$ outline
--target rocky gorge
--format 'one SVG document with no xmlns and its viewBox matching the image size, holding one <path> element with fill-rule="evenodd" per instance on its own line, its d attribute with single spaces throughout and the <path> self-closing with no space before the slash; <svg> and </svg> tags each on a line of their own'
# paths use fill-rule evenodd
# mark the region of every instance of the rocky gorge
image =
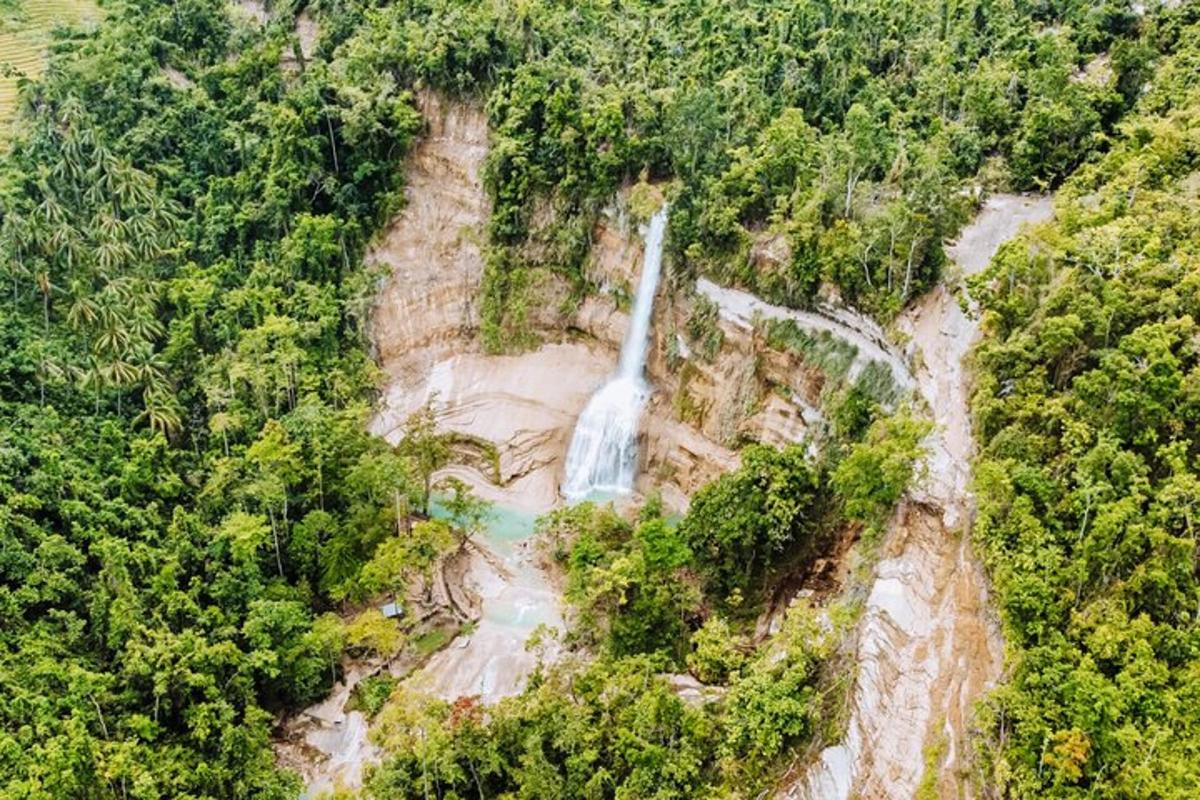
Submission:
<svg viewBox="0 0 1200 800">
<path fill-rule="evenodd" d="M 865 610 L 849 644 L 857 669 L 844 741 L 832 744 L 779 791 L 788 798 L 910 797 L 925 774 L 928 754 L 934 753 L 943 797 L 970 787 L 968 742 L 972 702 L 1000 675 L 1001 645 L 984 578 L 968 544 L 970 440 L 964 360 L 977 333 L 969 301 L 954 282 L 940 286 L 907 311 L 889 333 L 854 311 L 831 303 L 806 313 L 774 306 L 746 293 L 701 279 L 694 295 L 663 292 L 652 319 L 647 375 L 652 390 L 641 421 L 639 493 L 658 493 L 669 507 L 683 510 L 694 490 L 738 464 L 737 445 L 745 440 L 779 444 L 806 441 L 815 449 L 823 432 L 822 393 L 830 376 L 801 352 L 769 345 L 763 324 L 778 321 L 847 347 L 846 377 L 857 380 L 867 368 L 888 374 L 896 397 L 916 396 L 934 421 L 922 479 L 898 510 L 862 584 Z M 466 482 L 481 497 L 523 516 L 526 537 L 533 517 L 559 505 L 565 451 L 576 420 L 590 397 L 613 370 L 629 321 L 620 299 L 636 281 L 643 246 L 624 194 L 602 213 L 593 232 L 586 277 L 598 289 L 572 308 L 562 301 L 567 289 L 551 279 L 538 288 L 533 323 L 540 345 L 516 354 L 487 354 L 477 339 L 487 201 L 480 174 L 487 151 L 487 122 L 482 109 L 427 93 L 419 98 L 428 128 L 408 161 L 407 205 L 367 256 L 385 277 L 372 320 L 372 339 L 388 382 L 370 427 L 375 434 L 396 442 L 410 414 L 429 406 L 441 430 L 456 437 L 459 458 L 442 472 Z M 483 608 L 473 631 L 433 656 L 411 681 L 447 699 L 476 694 L 489 703 L 520 690 L 524 677 L 547 652 L 527 653 L 523 643 L 536 627 L 563 624 L 557 592 L 532 548 L 518 536 L 515 541 L 485 540 L 471 550 L 463 579 Z M 319 752 L 307 773 L 310 789 L 339 784 L 354 786 L 374 754 L 361 715 L 328 713 L 351 685 L 350 680 L 315 714 L 305 740 Z M 975 272 L 1025 223 L 1046 218 L 1051 208 L 1048 200 L 1003 196 L 993 198 L 950 251 L 963 275 Z M 709 312 L 718 347 L 706 357 L 693 354 L 683 333 L 697 310 Z"/>
</svg>

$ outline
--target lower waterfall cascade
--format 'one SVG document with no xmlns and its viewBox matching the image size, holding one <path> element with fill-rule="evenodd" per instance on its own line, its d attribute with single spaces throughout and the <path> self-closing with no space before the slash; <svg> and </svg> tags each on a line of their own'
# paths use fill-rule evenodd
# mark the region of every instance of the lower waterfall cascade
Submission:
<svg viewBox="0 0 1200 800">
<path fill-rule="evenodd" d="M 665 204 L 650 220 L 645 239 L 645 255 L 629 329 L 624 340 L 617 372 L 592 396 L 579 418 L 567 453 L 565 476 L 561 489 L 564 496 L 571 500 L 577 500 L 597 492 L 627 495 L 632 489 L 638 461 L 637 440 L 640 417 L 650 391 L 643 376 L 648 346 L 648 337 L 654 298 L 658 286 L 668 209 Z"/>
</svg>

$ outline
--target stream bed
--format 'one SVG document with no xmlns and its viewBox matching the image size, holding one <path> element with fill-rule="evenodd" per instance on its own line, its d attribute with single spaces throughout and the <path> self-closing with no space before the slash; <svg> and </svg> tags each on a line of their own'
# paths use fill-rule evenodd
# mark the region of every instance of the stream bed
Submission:
<svg viewBox="0 0 1200 800">
<path fill-rule="evenodd" d="M 532 540 L 535 518 L 533 514 L 498 505 L 493 507 L 486 529 L 475 546 L 467 581 L 482 601 L 482 614 L 473 631 L 459 636 L 445 648 L 433 655 L 411 682 L 447 700 L 465 696 L 478 696 L 483 703 L 491 703 L 520 692 L 539 655 L 526 649 L 526 642 L 541 625 L 553 630 L 562 628 L 561 600 L 544 571 L 538 566 Z"/>
</svg>

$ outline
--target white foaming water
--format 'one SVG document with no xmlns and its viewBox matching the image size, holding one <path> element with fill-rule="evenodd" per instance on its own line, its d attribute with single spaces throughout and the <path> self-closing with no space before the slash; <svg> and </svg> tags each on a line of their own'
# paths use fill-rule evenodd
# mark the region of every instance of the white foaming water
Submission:
<svg viewBox="0 0 1200 800">
<path fill-rule="evenodd" d="M 641 412 L 650 392 L 643 375 L 648 346 L 648 336 L 654 299 L 660 274 L 667 210 L 665 204 L 650 220 L 646 236 L 644 261 L 629 329 L 624 341 L 617 372 L 589 401 L 577 423 L 567 455 L 565 477 L 561 492 L 569 499 L 579 499 L 596 492 L 624 494 L 632 490 L 637 467 L 637 435 Z"/>
</svg>

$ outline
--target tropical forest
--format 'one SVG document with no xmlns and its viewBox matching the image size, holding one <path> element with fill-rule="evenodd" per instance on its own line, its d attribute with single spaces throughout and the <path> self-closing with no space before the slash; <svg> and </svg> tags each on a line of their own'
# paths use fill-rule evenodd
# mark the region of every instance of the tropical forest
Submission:
<svg viewBox="0 0 1200 800">
<path fill-rule="evenodd" d="M 1191 800 L 1200 797 L 1200 3 L 1195 0 L 0 0 L 0 799 L 47 800 Z"/>
</svg>

